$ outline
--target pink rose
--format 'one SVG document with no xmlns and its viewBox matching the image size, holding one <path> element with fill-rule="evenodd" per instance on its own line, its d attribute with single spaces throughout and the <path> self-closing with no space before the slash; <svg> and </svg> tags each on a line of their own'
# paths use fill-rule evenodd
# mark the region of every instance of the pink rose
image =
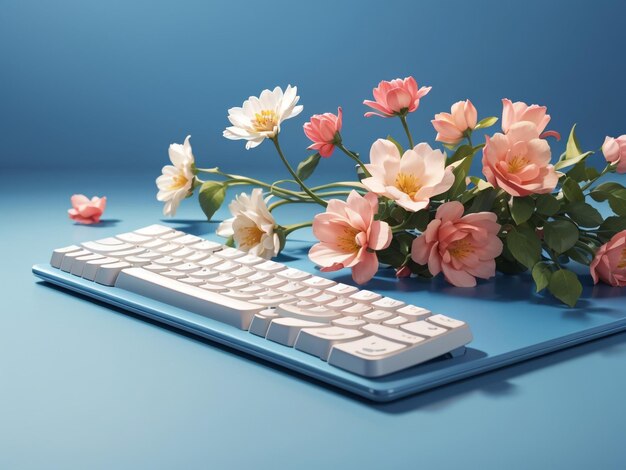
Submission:
<svg viewBox="0 0 626 470">
<path fill-rule="evenodd" d="M 378 139 L 372 146 L 370 152 L 370 164 L 365 165 L 371 176 L 362 180 L 362 184 L 370 191 L 393 200 L 407 211 L 416 212 L 427 207 L 431 197 L 441 194 L 449 189 L 454 184 L 454 175 L 451 168 L 445 166 L 445 154 L 440 150 L 434 150 L 426 143 L 421 143 L 408 150 L 401 156 L 397 146 L 387 139 Z"/>
<path fill-rule="evenodd" d="M 476 285 L 476 277 L 486 279 L 495 276 L 495 258 L 501 254 L 503 245 L 497 235 L 501 226 L 496 222 L 497 218 L 495 214 L 490 212 L 473 213 L 463 216 L 464 208 L 459 201 L 451 201 L 443 204 L 437 209 L 436 218 L 429 223 L 424 233 L 413 241 L 411 255 L 412 259 L 419 264 L 428 264 L 429 271 L 434 275 L 443 272 L 446 280 L 457 287 L 472 287 Z"/>
<path fill-rule="evenodd" d="M 365 117 L 375 116 L 386 117 L 392 117 L 398 115 L 403 115 L 409 112 L 413 112 L 418 108 L 420 99 L 430 91 L 432 87 L 423 87 L 418 89 L 418 85 L 413 77 L 408 77 L 404 79 L 395 79 L 391 81 L 381 81 L 377 87 L 373 89 L 373 94 L 375 101 L 366 100 L 362 103 L 380 112 L 381 113 L 371 112 L 365 113 Z"/>
<path fill-rule="evenodd" d="M 600 280 L 612 286 L 620 287 L 626 285 L 626 229 L 617 233 L 605 244 L 600 247 L 590 265 L 590 272 L 595 284 Z"/>
<path fill-rule="evenodd" d="M 537 128 L 539 134 L 541 134 L 545 129 L 551 118 L 547 113 L 547 107 L 533 104 L 529 106 L 523 102 L 517 102 L 513 103 L 508 99 L 503 99 L 502 130 L 506 134 L 513 125 L 519 122 L 525 121 L 532 122 Z"/>
<path fill-rule="evenodd" d="M 511 126 L 506 134 L 497 133 L 491 138 L 487 137 L 486 145 L 483 150 L 483 172 L 486 178 L 494 187 L 501 188 L 511 195 L 520 197 L 532 194 L 540 194 L 552 192 L 557 184 L 560 175 L 550 163 L 551 151 L 547 141 L 539 138 L 539 132 L 536 125 L 528 121 L 522 121 Z"/>
<path fill-rule="evenodd" d="M 454 103 L 451 108 L 451 113 L 440 113 L 435 115 L 435 119 L 431 121 L 437 133 L 436 140 L 447 144 L 456 145 L 465 137 L 464 134 L 468 129 L 472 130 L 476 127 L 477 121 L 477 111 L 469 99 L 467 100 Z"/>
<path fill-rule="evenodd" d="M 337 116 L 331 113 L 327 113 L 320 115 L 313 115 L 309 121 L 303 125 L 305 135 L 314 143 L 307 148 L 317 150 L 322 157 L 330 157 L 335 149 L 335 144 L 339 142 L 336 139 L 336 134 L 340 132 L 342 127 L 342 110 L 339 106 Z"/>
<path fill-rule="evenodd" d="M 378 210 L 378 199 L 375 194 L 369 193 L 364 196 L 359 195 L 356 191 L 352 191 L 345 202 L 335 199 L 329 200 L 326 212 L 315 215 L 313 223 L 313 233 L 320 242 L 313 246 L 309 252 L 309 258 L 322 267 L 322 271 L 333 271 L 347 267 L 352 268 L 352 276 L 355 282 L 362 284 L 371 279 L 377 271 L 379 263 L 375 251 L 389 247 L 392 237 L 390 226 L 385 222 L 373 220 Z"/>
<path fill-rule="evenodd" d="M 68 210 L 69 217 L 78 223 L 83 224 L 94 224 L 99 223 L 101 215 L 103 214 L 106 204 L 106 197 L 93 197 L 91 200 L 84 195 L 74 194 L 71 199 L 72 208 Z"/>
<path fill-rule="evenodd" d="M 619 173 L 626 173 L 626 134 L 616 138 L 609 137 L 607 136 L 602 146 L 602 151 L 607 162 L 617 164 L 616 171 Z"/>
</svg>

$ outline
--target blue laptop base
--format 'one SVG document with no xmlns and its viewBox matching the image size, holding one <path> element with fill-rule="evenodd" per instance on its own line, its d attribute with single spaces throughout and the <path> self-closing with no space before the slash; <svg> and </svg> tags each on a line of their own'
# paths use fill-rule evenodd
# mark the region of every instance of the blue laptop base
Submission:
<svg viewBox="0 0 626 470">
<path fill-rule="evenodd" d="M 626 329 L 625 290 L 599 285 L 594 287 L 589 276 L 583 277 L 584 292 L 577 308 L 566 308 L 548 296 L 537 295 L 529 275 L 498 276 L 471 289 L 454 288 L 441 280 L 394 279 L 392 270 L 386 270 L 368 285 L 368 289 L 466 321 L 471 327 L 474 338 L 463 354 L 456 357 L 446 356 L 381 378 L 369 379 L 336 368 L 313 356 L 264 339 L 231 326 L 123 290 L 100 285 L 43 264 L 33 266 L 33 273 L 45 281 L 151 319 L 239 350 L 372 400 L 382 402 L 390 401 L 458 380 L 621 331 Z M 278 259 L 286 264 L 304 269 L 311 269 L 299 255 Z M 333 277 L 339 282 L 352 282 L 344 273 Z"/>
</svg>

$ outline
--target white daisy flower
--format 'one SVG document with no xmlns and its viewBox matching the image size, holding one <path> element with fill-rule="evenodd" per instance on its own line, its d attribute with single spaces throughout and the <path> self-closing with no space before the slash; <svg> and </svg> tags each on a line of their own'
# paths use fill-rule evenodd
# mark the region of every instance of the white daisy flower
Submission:
<svg viewBox="0 0 626 470">
<path fill-rule="evenodd" d="M 194 176 L 192 168 L 195 161 L 190 142 L 190 136 L 187 136 L 183 144 L 171 144 L 169 148 L 169 157 L 173 165 L 167 165 L 162 168 L 162 175 L 156 179 L 156 183 L 159 190 L 157 196 L 157 200 L 165 202 L 163 213 L 166 216 L 174 216 L 180 203 L 189 193 L 192 188 Z"/>
<path fill-rule="evenodd" d="M 242 107 L 234 107 L 229 109 L 228 119 L 234 125 L 224 129 L 223 136 L 232 140 L 247 140 L 246 149 L 254 148 L 267 138 L 274 138 L 280 131 L 280 124 L 285 120 L 297 116 L 303 109 L 302 105 L 295 106 L 299 100 L 297 93 L 297 87 L 292 87 L 288 85 L 284 93 L 281 88 L 277 87 L 272 91 L 266 89 L 257 97 L 252 96 L 244 102 Z"/>
<path fill-rule="evenodd" d="M 233 217 L 222 222 L 216 232 L 219 236 L 227 238 L 232 236 L 237 244 L 239 249 L 263 258 L 269 259 L 277 255 L 280 249 L 280 240 L 278 234 L 274 231 L 276 224 L 274 217 L 270 213 L 262 196 L 261 188 L 254 188 L 250 196 L 244 192 L 237 196 L 229 205 L 229 209 Z"/>
</svg>

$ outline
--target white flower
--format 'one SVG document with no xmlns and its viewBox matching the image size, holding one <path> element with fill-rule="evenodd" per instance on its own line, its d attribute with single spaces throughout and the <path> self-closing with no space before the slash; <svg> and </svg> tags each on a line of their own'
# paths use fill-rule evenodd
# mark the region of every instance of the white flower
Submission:
<svg viewBox="0 0 626 470">
<path fill-rule="evenodd" d="M 160 201 L 165 202 L 163 214 L 167 216 L 174 216 L 180 203 L 189 193 L 192 187 L 194 176 L 192 169 L 194 162 L 194 158 L 189 140 L 191 136 L 187 136 L 183 144 L 171 144 L 169 148 L 169 157 L 173 165 L 167 165 L 162 168 L 162 175 L 155 180 L 159 191 L 156 198 Z"/>
<path fill-rule="evenodd" d="M 244 102 L 242 107 L 234 107 L 229 109 L 228 119 L 234 125 L 224 129 L 223 136 L 232 140 L 247 140 L 246 149 L 257 147 L 265 138 L 274 138 L 280 131 L 280 124 L 285 120 L 297 116 L 304 107 L 300 105 L 296 106 L 299 99 L 297 95 L 297 87 L 292 87 L 288 85 L 284 93 L 279 86 L 272 91 L 265 89 L 258 98 L 253 96 Z"/>
<path fill-rule="evenodd" d="M 269 259 L 277 255 L 280 249 L 280 242 L 278 234 L 274 232 L 275 220 L 268 209 L 260 188 L 254 188 L 250 196 L 244 192 L 239 195 L 229 204 L 229 209 L 233 217 L 222 222 L 216 232 L 219 236 L 227 238 L 232 235 L 239 249 L 263 258 Z"/>
</svg>

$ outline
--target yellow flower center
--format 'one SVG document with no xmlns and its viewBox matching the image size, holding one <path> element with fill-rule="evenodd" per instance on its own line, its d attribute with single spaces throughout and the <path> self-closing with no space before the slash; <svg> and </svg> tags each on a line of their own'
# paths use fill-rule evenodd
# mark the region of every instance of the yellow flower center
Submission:
<svg viewBox="0 0 626 470">
<path fill-rule="evenodd" d="M 178 175 L 172 177 L 172 183 L 169 187 L 170 190 L 177 190 L 183 188 L 187 184 L 189 180 L 182 174 L 178 174 Z"/>
<path fill-rule="evenodd" d="M 239 236 L 239 244 L 243 246 L 251 246 L 249 247 L 257 246 L 261 241 L 262 236 L 264 232 L 257 226 L 249 226 L 241 229 Z"/>
<path fill-rule="evenodd" d="M 407 194 L 412 200 L 421 187 L 418 180 L 416 176 L 412 174 L 404 173 L 401 172 L 396 175 L 395 185 L 399 190 L 406 194 Z"/>
<path fill-rule="evenodd" d="M 521 156 L 514 156 L 508 163 L 508 169 L 509 173 L 516 173 L 518 172 L 527 166 L 528 162 L 528 161 L 525 157 Z"/>
<path fill-rule="evenodd" d="M 623 248 L 621 252 L 620 260 L 617 266 L 619 270 L 620 269 L 626 268 L 626 248 Z"/>
<path fill-rule="evenodd" d="M 354 228 L 345 226 L 343 229 L 341 234 L 337 236 L 337 244 L 342 251 L 347 253 L 351 253 L 359 250 L 359 246 L 356 240 L 356 237 L 359 232 L 360 231 Z"/>
<path fill-rule="evenodd" d="M 448 249 L 451 256 L 459 260 L 462 260 L 475 251 L 473 244 L 465 238 L 464 239 L 458 240 L 452 243 Z"/>
<path fill-rule="evenodd" d="M 278 123 L 278 118 L 274 110 L 264 110 L 259 113 L 255 113 L 255 118 L 252 122 L 254 129 L 259 132 L 266 132 L 273 131 L 275 127 Z"/>
</svg>

